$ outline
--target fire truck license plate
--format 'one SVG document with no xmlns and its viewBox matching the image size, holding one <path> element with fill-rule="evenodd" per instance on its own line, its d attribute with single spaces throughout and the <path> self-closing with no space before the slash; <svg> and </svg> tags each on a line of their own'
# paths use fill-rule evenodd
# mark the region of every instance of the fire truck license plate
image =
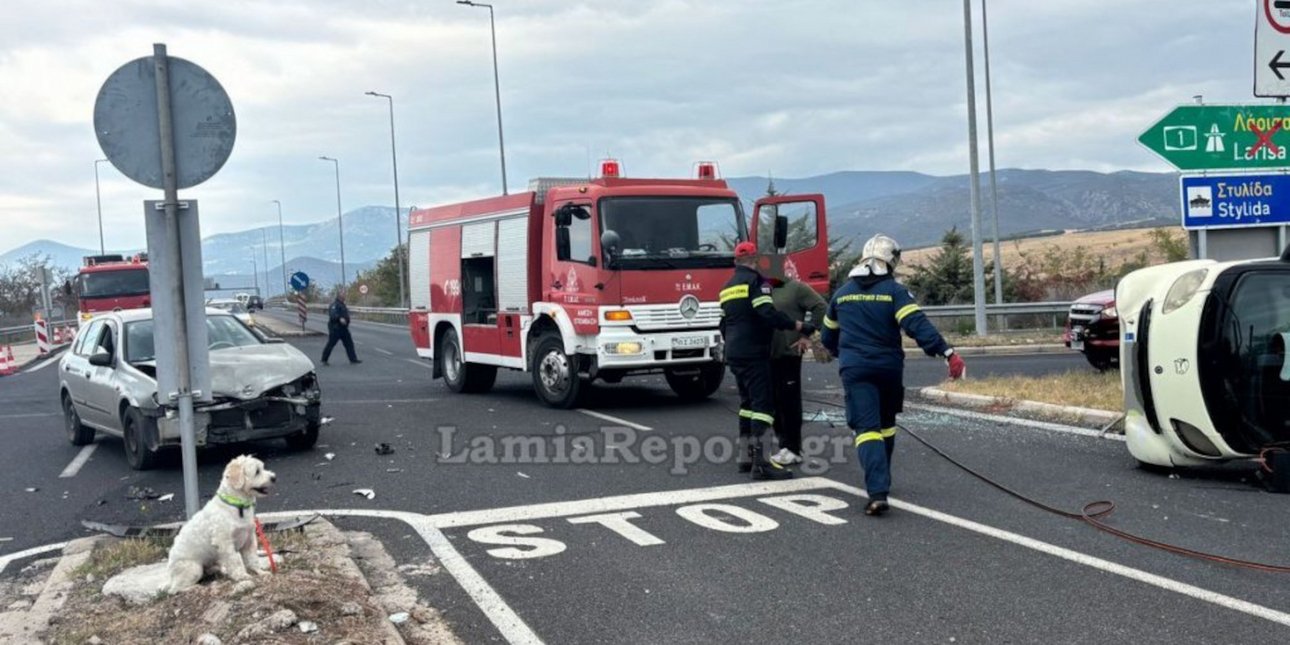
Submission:
<svg viewBox="0 0 1290 645">
<path fill-rule="evenodd" d="M 677 337 L 672 339 L 672 344 L 673 348 L 701 348 L 707 346 L 707 336 L 695 336 L 693 337 Z"/>
</svg>

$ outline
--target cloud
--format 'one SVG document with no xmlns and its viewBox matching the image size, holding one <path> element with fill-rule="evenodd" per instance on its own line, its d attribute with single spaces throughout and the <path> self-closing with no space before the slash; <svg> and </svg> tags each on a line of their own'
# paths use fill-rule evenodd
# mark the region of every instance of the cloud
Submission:
<svg viewBox="0 0 1290 645">
<path fill-rule="evenodd" d="M 315 159 L 323 154 L 340 158 L 343 207 L 392 203 L 388 105 L 362 93 L 374 90 L 394 95 L 402 203 L 422 206 L 496 193 L 500 186 L 488 11 L 443 0 L 275 0 L 114 0 L 109 11 L 94 0 L 11 0 L 6 5 L 7 35 L 0 52 L 0 249 L 45 236 L 88 247 L 96 243 L 93 160 L 101 156 L 91 128 L 92 103 L 103 80 L 122 63 L 149 54 L 154 41 L 210 70 L 231 94 L 238 117 L 238 140 L 230 161 L 216 177 L 184 194 L 201 201 L 205 234 L 238 230 L 277 221 L 272 199 L 282 200 L 287 221 L 317 221 L 334 215 L 336 194 L 331 165 Z M 586 175 L 601 156 L 616 155 L 634 176 L 689 174 L 695 160 L 716 159 L 726 175 L 804 176 L 844 169 L 907 169 L 939 174 L 962 173 L 967 167 L 962 14 L 959 4 L 862 0 L 660 0 L 648 2 L 496 0 L 496 28 L 509 183 L 518 190 L 536 175 Z M 1135 136 L 1174 105 L 1202 93 L 1211 101 L 1249 101 L 1253 7 L 1245 0 L 1181 0 L 1167 5 L 1145 0 L 1088 0 L 1060 3 L 994 0 L 989 7 L 999 165 L 1017 167 L 1166 170 L 1163 164 L 1137 146 Z M 144 238 L 140 202 L 157 196 L 104 166 L 101 181 L 108 246 L 137 247 Z"/>
</svg>

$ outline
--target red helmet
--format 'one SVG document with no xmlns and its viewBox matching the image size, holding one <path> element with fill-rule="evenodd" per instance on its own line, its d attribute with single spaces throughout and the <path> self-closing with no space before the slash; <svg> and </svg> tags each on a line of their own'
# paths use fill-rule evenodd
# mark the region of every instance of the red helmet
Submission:
<svg viewBox="0 0 1290 645">
<path fill-rule="evenodd" d="M 754 256 L 757 254 L 757 249 L 754 243 L 749 241 L 745 241 L 737 244 L 734 250 L 734 254 L 736 258 L 740 258 Z"/>
</svg>

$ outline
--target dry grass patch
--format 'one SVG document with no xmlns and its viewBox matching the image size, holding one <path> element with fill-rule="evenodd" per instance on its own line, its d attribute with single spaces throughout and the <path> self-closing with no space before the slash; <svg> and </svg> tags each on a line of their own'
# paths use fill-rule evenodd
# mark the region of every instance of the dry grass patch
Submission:
<svg viewBox="0 0 1290 645">
<path fill-rule="evenodd" d="M 99 546 L 92 552 L 87 561 L 74 571 L 75 576 L 81 578 L 91 576 L 95 579 L 102 581 L 130 567 L 159 561 L 167 557 L 171 541 L 167 539 L 145 538 L 143 539 L 128 539 L 110 542 Z"/>
<path fill-rule="evenodd" d="M 1041 253 L 1051 247 L 1066 251 L 1081 247 L 1096 251 L 1099 256 L 1104 257 L 1109 266 L 1115 266 L 1133 258 L 1143 251 L 1150 253 L 1154 249 L 1149 229 L 1131 229 L 1127 230 L 1067 233 L 1062 235 L 1001 241 L 1000 248 L 1004 267 L 1015 267 L 1021 260 L 1021 254 Z M 907 266 L 918 265 L 928 260 L 941 246 L 937 245 L 923 248 L 906 250 L 902 254 L 902 262 Z M 983 260 L 988 263 L 993 259 L 993 243 L 983 244 Z"/>
<path fill-rule="evenodd" d="M 1032 345 L 1059 344 L 1063 342 L 1060 331 L 1054 330 L 1041 330 L 979 336 L 972 334 L 965 335 L 946 332 L 942 330 L 944 337 L 954 347 L 985 347 L 1008 346 L 1023 347 Z M 904 341 L 906 347 L 917 347 L 916 342 L 905 336 Z"/>
<path fill-rule="evenodd" d="M 1123 394 L 1119 371 L 1097 372 L 1088 370 L 1038 377 L 1011 376 L 1007 377 L 970 378 L 955 382 L 947 382 L 941 385 L 941 389 L 952 392 L 981 395 L 1014 400 L 1027 400 L 1066 406 L 1113 411 L 1123 409 Z"/>
</svg>

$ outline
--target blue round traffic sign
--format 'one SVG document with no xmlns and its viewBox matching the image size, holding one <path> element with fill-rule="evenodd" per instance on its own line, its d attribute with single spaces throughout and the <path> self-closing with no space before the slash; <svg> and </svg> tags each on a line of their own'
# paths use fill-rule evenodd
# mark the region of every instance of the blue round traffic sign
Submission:
<svg viewBox="0 0 1290 645">
<path fill-rule="evenodd" d="M 290 279 L 290 284 L 293 289 L 297 291 L 302 291 L 308 288 L 310 281 L 309 277 L 303 272 L 297 272 L 293 273 Z"/>
</svg>

